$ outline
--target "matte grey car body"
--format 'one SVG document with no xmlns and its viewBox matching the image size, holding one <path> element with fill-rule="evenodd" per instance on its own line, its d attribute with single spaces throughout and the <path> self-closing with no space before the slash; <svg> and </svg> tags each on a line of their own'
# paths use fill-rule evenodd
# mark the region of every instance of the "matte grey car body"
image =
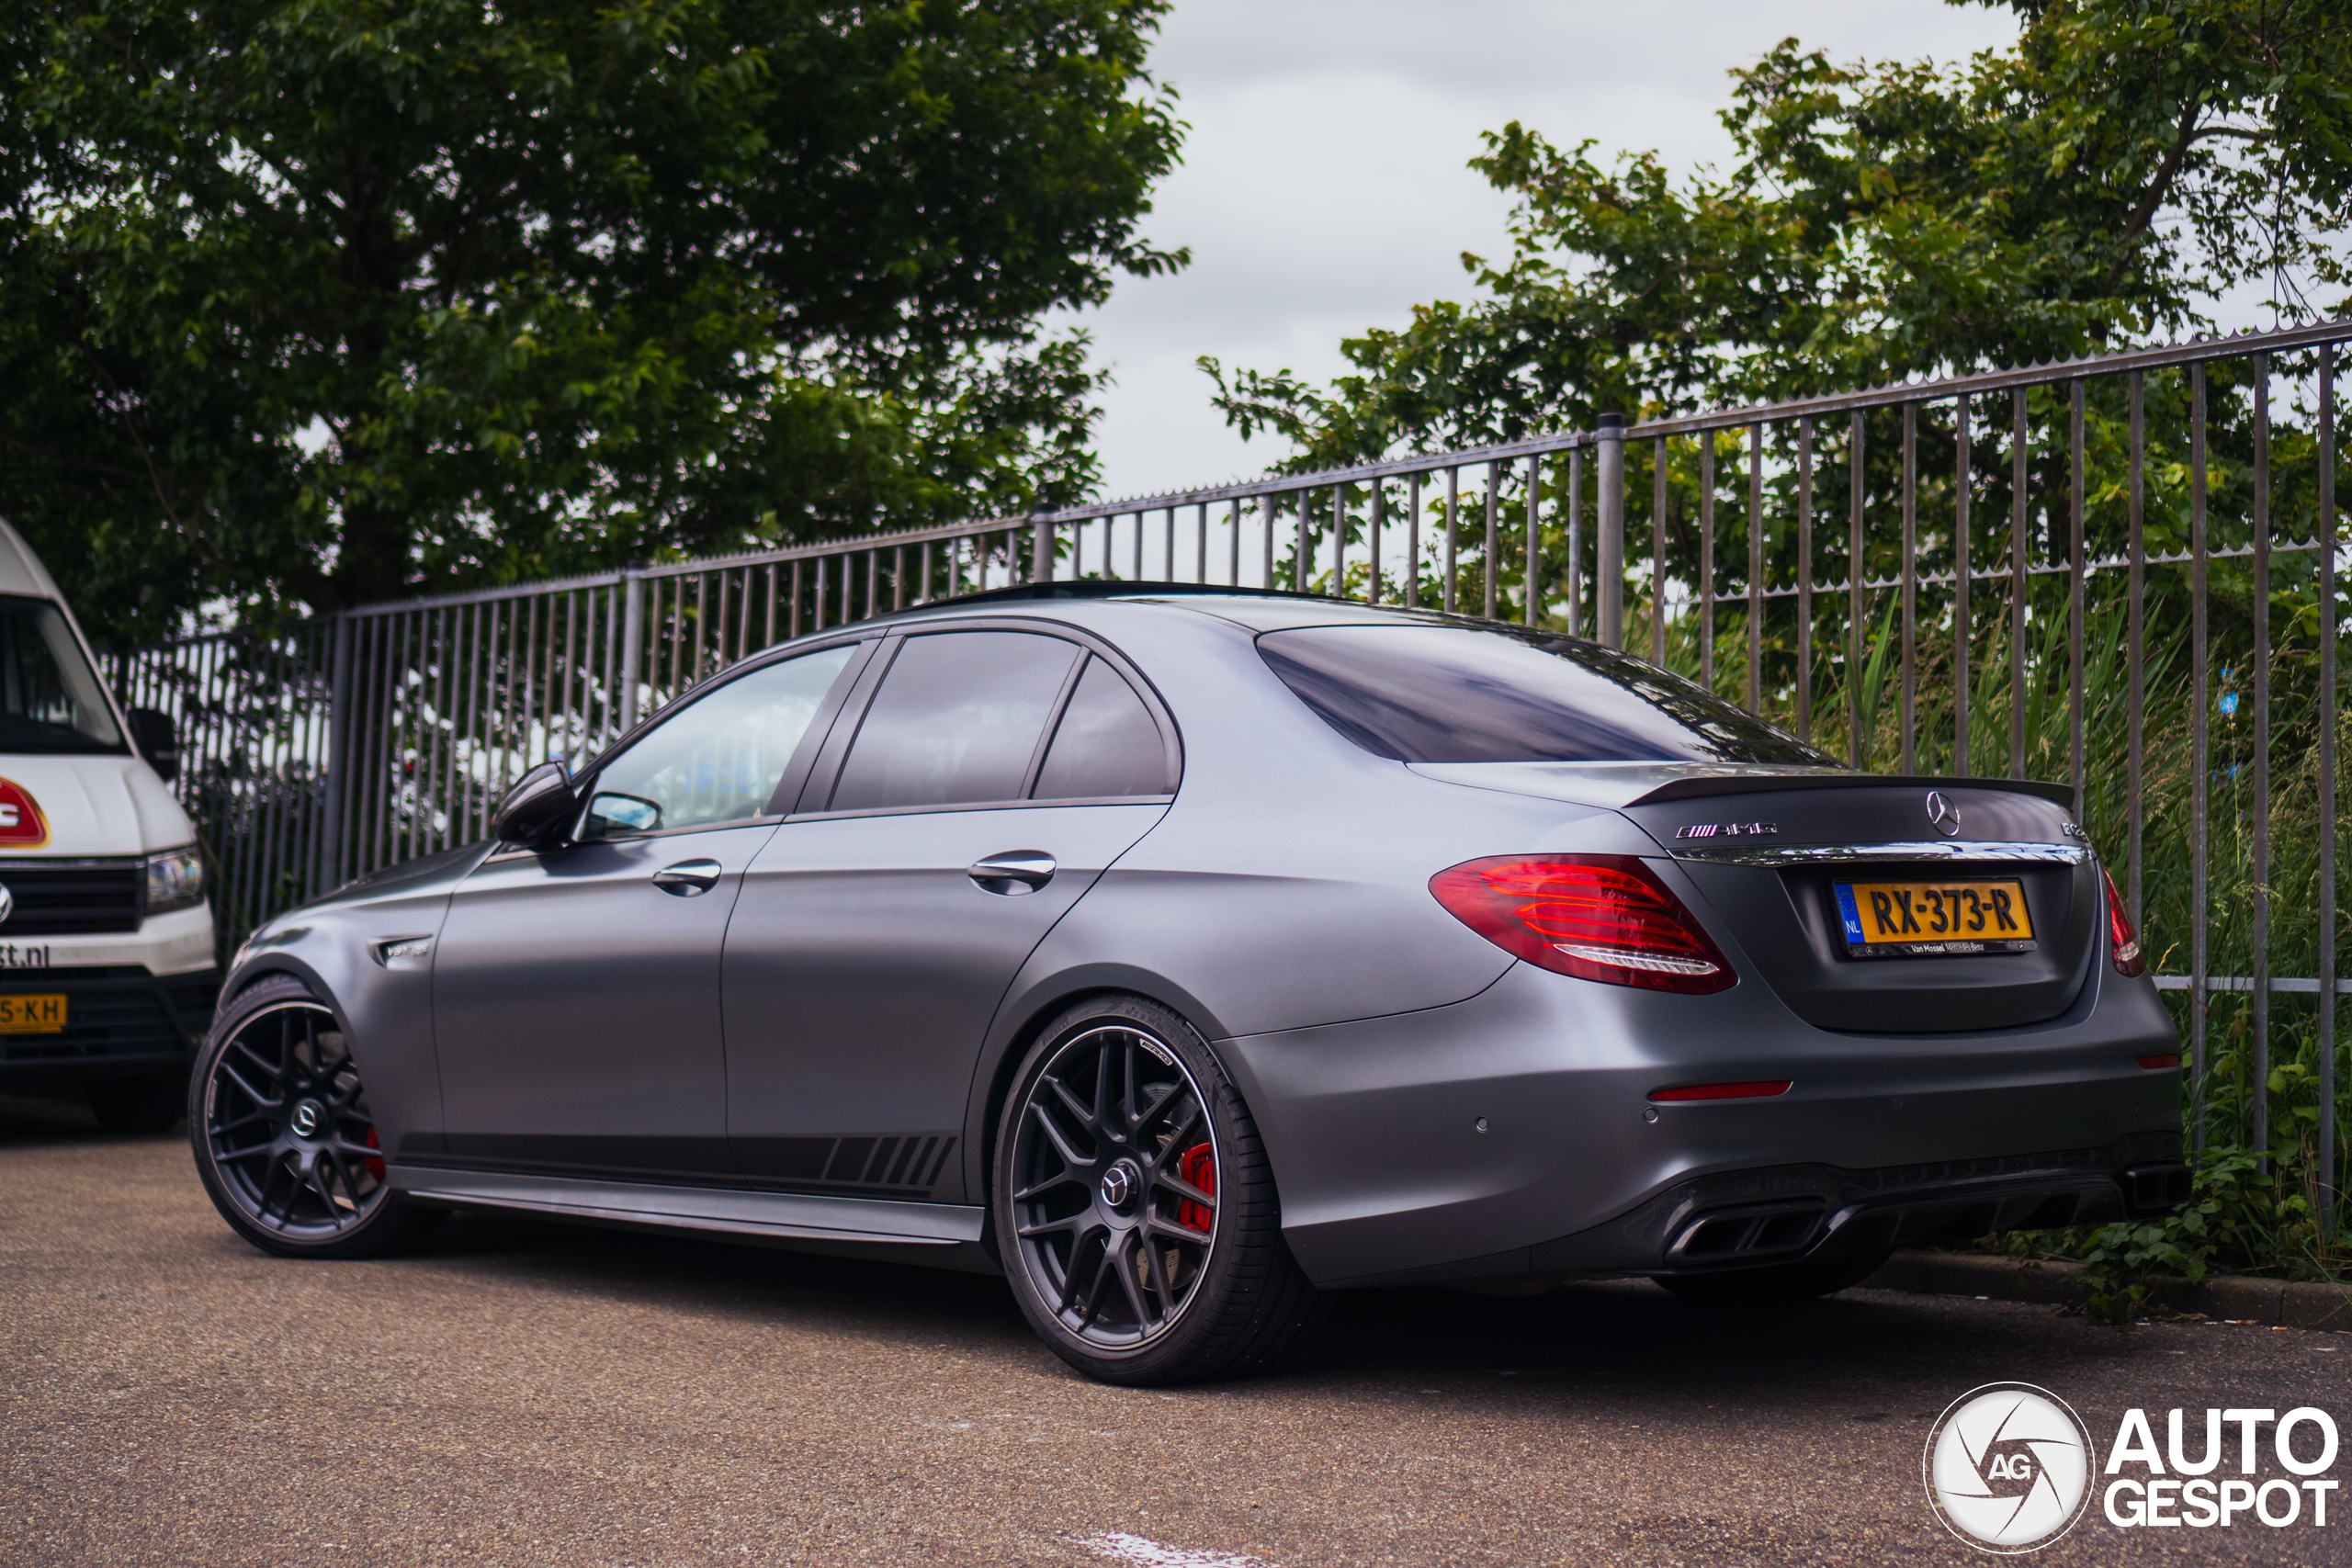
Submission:
<svg viewBox="0 0 2352 1568">
<path fill-rule="evenodd" d="M 2097 866 L 2058 790 L 1977 782 L 1883 780 L 1821 766 L 1702 762 L 1408 762 L 1375 754 L 1319 718 L 1260 654 L 1262 635 L 1320 626 L 1477 624 L 1300 597 L 1163 592 L 967 600 L 787 644 L 688 694 L 673 714 L 749 669 L 835 647 L 849 652 L 768 808 L 748 818 L 536 851 L 482 844 L 382 873 L 267 924 L 237 955 L 231 993 L 274 971 L 301 976 L 347 1032 L 397 1192 L 430 1205 L 505 1207 L 992 1270 L 1000 1264 L 985 1220 L 991 1141 L 1010 1077 L 1041 1023 L 1078 997 L 1120 991 L 1163 1003 L 1204 1036 L 1253 1113 L 1280 1191 L 1283 1239 L 1317 1286 L 1722 1269 L 2006 1228 L 2086 1223 L 2167 1207 L 2181 1195 L 2175 1028 L 2148 979 L 2118 971 Z M 880 674 L 907 638 L 989 629 L 1061 637 L 1122 673 L 1150 707 L 1176 787 L 1148 794 L 934 809 L 835 808 L 834 783 Z M 1503 853 L 1635 856 L 1698 918 L 1739 981 L 1711 995 L 1677 994 L 1549 973 L 1489 941 L 1431 895 L 1435 873 Z M 1856 866 L 1994 865 L 2021 879 L 2045 941 L 2032 953 L 1854 961 L 1838 948 L 1826 885 Z M 1663 1087 L 1785 1079 L 1770 1098 L 1656 1102 Z M 631 742 L 583 771 L 582 798 Z"/>
</svg>

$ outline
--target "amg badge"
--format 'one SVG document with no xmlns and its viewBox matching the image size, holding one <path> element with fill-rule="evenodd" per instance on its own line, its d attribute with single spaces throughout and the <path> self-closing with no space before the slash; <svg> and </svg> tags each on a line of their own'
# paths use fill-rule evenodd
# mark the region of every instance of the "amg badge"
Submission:
<svg viewBox="0 0 2352 1568">
<path fill-rule="evenodd" d="M 1678 829 L 1674 837 L 1682 840 L 1778 835 L 1778 824 L 1764 822 L 1728 822 L 1688 825 Z"/>
</svg>

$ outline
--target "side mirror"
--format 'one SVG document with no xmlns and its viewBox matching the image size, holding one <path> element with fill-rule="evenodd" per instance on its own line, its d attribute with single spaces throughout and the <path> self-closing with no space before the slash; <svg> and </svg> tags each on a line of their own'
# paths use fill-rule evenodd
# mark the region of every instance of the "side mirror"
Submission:
<svg viewBox="0 0 2352 1568">
<path fill-rule="evenodd" d="M 553 848 L 564 826 L 578 815 L 581 804 L 563 762 L 548 761 L 528 771 L 502 799 L 492 818 L 492 829 L 499 841 L 532 848 Z"/>
<path fill-rule="evenodd" d="M 619 793 L 600 791 L 591 795 L 582 838 L 598 840 L 658 830 L 662 825 L 663 810 L 659 803 L 644 797 Z"/>
<path fill-rule="evenodd" d="M 179 774 L 181 756 L 175 724 L 167 713 L 150 707 L 131 707 L 127 714 L 133 746 L 165 784 L 173 783 Z"/>
</svg>

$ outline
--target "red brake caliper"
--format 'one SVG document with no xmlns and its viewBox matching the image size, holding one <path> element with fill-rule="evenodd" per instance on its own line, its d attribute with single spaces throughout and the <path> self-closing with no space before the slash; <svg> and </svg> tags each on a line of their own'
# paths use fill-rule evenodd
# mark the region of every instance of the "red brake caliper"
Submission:
<svg viewBox="0 0 2352 1568">
<path fill-rule="evenodd" d="M 370 1158 L 362 1162 L 364 1168 L 371 1179 L 380 1183 L 384 1180 L 386 1173 L 385 1162 L 379 1158 Z M 377 1133 L 371 1126 L 368 1131 L 366 1142 L 369 1148 L 380 1148 Z"/>
<path fill-rule="evenodd" d="M 1205 1142 L 1184 1152 L 1180 1160 L 1180 1174 L 1182 1179 L 1213 1198 L 1216 1192 L 1216 1173 L 1212 1146 Z M 1187 1227 L 1206 1233 L 1213 1228 L 1214 1210 L 1207 1205 L 1187 1199 L 1179 1201 L 1178 1223 Z"/>
</svg>

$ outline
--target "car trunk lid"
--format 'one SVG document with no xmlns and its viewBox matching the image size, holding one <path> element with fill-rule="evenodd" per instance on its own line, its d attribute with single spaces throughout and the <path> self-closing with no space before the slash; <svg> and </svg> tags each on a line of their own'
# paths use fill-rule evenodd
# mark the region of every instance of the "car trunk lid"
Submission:
<svg viewBox="0 0 2352 1568">
<path fill-rule="evenodd" d="M 1643 829 L 1686 874 L 1703 905 L 1700 915 L 1747 953 L 1743 974 L 1770 987 L 1797 1015 L 1823 1029 L 1885 1033 L 1969 1032 L 2029 1025 L 2064 1013 L 2080 993 L 2098 948 L 2102 898 L 2098 868 L 2073 818 L 2071 789 L 2040 782 L 1871 775 L 1835 769 L 1693 764 L 1503 764 L 1416 765 L 1415 772 L 1463 784 L 1613 807 Z M 1932 900 L 1919 899 L 1912 942 L 1856 943 L 1847 925 L 1839 887 L 1855 890 L 1864 922 L 1874 925 L 1868 889 L 1982 893 L 1973 917 L 1987 930 L 1936 931 Z M 2030 945 L 1998 932 L 1988 895 L 1996 888 L 2020 899 L 2033 936 Z"/>
<path fill-rule="evenodd" d="M 1999 781 L 1843 776 L 1805 781 L 1754 778 L 1672 781 L 1620 808 L 1671 854 L 1766 983 L 1801 1017 L 1824 1029 L 1894 1033 L 1983 1031 L 2034 1023 L 2063 1013 L 2080 993 L 2098 945 L 2099 876 L 2061 787 Z"/>
</svg>

